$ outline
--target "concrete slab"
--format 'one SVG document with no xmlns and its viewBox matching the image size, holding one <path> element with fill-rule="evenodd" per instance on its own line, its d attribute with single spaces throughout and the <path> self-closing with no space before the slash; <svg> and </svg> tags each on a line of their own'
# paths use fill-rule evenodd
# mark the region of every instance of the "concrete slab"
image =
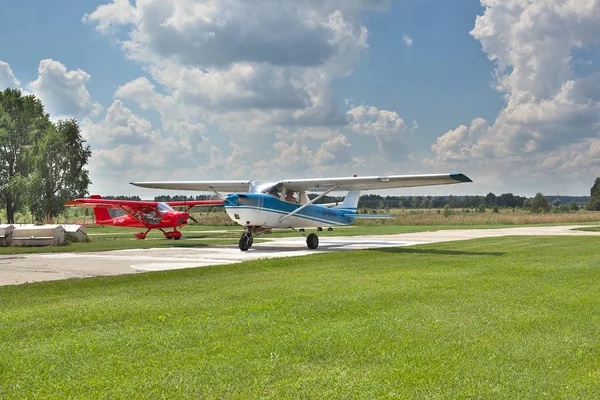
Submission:
<svg viewBox="0 0 600 400">
<path fill-rule="evenodd" d="M 115 275 L 216 265 L 226 265 L 251 260 L 280 257 L 301 256 L 310 254 L 373 248 L 393 247 L 490 237 L 544 235 L 575 236 L 600 236 L 600 232 L 584 232 L 571 230 L 580 226 L 554 226 L 550 227 L 530 227 L 495 229 L 473 229 L 447 230 L 389 235 L 352 236 L 338 237 L 321 237 L 319 248 L 315 250 L 306 249 L 305 239 L 301 237 L 283 238 L 262 237 L 270 241 L 263 243 L 255 243 L 249 251 L 241 252 L 237 246 L 220 246 L 189 248 L 134 249 L 88 253 L 55 253 L 23 255 L 0 256 L 0 285 L 21 284 L 21 283 L 108 275 Z"/>
</svg>

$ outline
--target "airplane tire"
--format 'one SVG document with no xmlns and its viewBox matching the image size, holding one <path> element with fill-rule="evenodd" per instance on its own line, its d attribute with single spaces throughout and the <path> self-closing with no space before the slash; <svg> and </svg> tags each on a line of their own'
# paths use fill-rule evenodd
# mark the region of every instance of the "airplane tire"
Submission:
<svg viewBox="0 0 600 400">
<path fill-rule="evenodd" d="M 181 238 L 181 236 L 177 236 L 172 238 L 175 240 L 180 240 Z"/>
<path fill-rule="evenodd" d="M 317 249 L 319 242 L 318 236 L 314 233 L 312 233 L 308 235 L 307 240 L 307 245 L 309 249 Z"/>
<path fill-rule="evenodd" d="M 250 247 L 252 244 L 252 238 L 245 235 L 244 235 L 240 238 L 239 243 L 239 249 L 242 251 L 247 251 Z"/>
<path fill-rule="evenodd" d="M 168 235 L 167 234 L 166 239 L 172 239 L 174 238 L 170 235 Z"/>
</svg>

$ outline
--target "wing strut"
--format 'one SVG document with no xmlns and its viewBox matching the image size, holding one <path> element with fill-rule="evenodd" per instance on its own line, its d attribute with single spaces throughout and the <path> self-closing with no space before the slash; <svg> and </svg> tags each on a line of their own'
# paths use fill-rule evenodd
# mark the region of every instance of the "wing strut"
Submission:
<svg viewBox="0 0 600 400">
<path fill-rule="evenodd" d="M 218 196 L 221 200 L 225 200 L 226 198 L 227 197 L 223 195 L 216 190 L 212 187 L 210 187 L 210 190 Z"/>
<path fill-rule="evenodd" d="M 295 210 L 283 216 L 279 219 L 279 223 L 280 222 L 297 213 L 308 206 L 313 204 L 313 203 L 326 195 L 337 188 L 339 186 L 334 186 L 316 197 L 308 202 L 304 204 Z"/>
</svg>

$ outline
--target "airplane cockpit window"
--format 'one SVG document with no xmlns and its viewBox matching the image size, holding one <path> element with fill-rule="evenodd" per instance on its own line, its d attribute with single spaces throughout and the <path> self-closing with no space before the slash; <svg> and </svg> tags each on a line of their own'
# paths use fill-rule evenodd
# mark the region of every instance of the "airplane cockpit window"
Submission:
<svg viewBox="0 0 600 400">
<path fill-rule="evenodd" d="M 276 185 L 266 189 L 264 192 L 274 197 L 279 198 L 280 196 L 280 190 L 279 185 Z"/>
<path fill-rule="evenodd" d="M 158 212 L 163 215 L 167 212 L 173 210 L 173 208 L 167 204 L 162 202 L 159 202 L 156 207 Z"/>
<path fill-rule="evenodd" d="M 152 224 L 159 224 L 162 218 L 162 215 L 158 213 L 155 209 L 151 208 L 144 208 L 139 211 L 139 217 L 144 221 L 147 223 Z"/>
</svg>

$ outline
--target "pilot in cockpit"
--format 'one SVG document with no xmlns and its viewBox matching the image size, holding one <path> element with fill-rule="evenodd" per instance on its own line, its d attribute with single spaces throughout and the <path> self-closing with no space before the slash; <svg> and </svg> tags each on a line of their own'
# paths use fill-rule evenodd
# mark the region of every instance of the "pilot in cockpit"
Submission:
<svg viewBox="0 0 600 400">
<path fill-rule="evenodd" d="M 287 188 L 286 193 L 285 201 L 294 203 L 298 203 L 298 201 L 294 196 L 294 191 Z"/>
</svg>

